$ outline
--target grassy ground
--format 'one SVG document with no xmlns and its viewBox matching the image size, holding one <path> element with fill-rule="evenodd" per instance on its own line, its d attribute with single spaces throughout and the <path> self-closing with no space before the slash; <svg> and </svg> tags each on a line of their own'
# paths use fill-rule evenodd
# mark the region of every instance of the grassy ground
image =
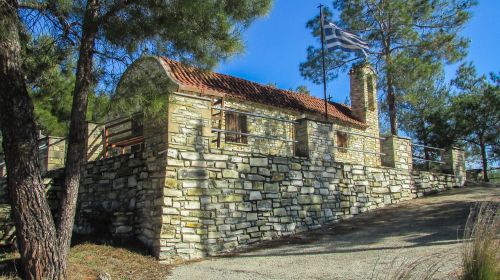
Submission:
<svg viewBox="0 0 500 280">
<path fill-rule="evenodd" d="M 170 268 L 166 265 L 159 264 L 157 260 L 134 248 L 130 249 L 126 249 L 107 245 L 100 245 L 89 243 L 83 243 L 72 247 L 70 253 L 68 268 L 68 275 L 70 280 L 85 280 L 96 279 L 99 274 L 106 273 L 110 275 L 112 279 L 165 279 L 169 272 Z M 4 249 L 0 254 L 0 280 L 16 279 L 16 270 L 15 261 L 18 261 L 19 255 L 15 252 Z"/>
</svg>

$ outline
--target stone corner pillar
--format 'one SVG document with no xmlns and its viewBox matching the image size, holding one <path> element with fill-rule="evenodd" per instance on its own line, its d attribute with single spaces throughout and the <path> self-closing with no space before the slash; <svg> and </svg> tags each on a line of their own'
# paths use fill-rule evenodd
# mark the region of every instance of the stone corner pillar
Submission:
<svg viewBox="0 0 500 280">
<path fill-rule="evenodd" d="M 411 171 L 413 167 L 412 154 L 411 139 L 392 135 L 387 137 L 383 140 L 381 140 L 381 147 L 382 151 L 385 155 L 382 156 L 382 165 L 384 166 Z"/>
<path fill-rule="evenodd" d="M 455 176 L 455 185 L 460 187 L 464 185 L 466 176 L 465 159 L 465 153 L 463 149 L 457 147 L 453 147 L 444 151 L 442 159 L 444 163 L 442 169 L 444 173 L 451 174 Z"/>
<path fill-rule="evenodd" d="M 164 199 L 163 195 L 167 174 L 167 116 L 162 120 L 149 120 L 145 117 L 143 123 L 144 148 L 142 152 L 142 156 L 145 161 L 145 172 L 142 176 L 147 177 L 144 185 L 141 189 L 137 204 L 142 206 L 141 213 L 142 219 L 140 232 L 138 236 L 141 241 L 151 248 L 153 255 L 160 260 L 164 260 L 163 253 L 166 242 L 167 241 L 161 238 L 163 207 Z"/>
</svg>

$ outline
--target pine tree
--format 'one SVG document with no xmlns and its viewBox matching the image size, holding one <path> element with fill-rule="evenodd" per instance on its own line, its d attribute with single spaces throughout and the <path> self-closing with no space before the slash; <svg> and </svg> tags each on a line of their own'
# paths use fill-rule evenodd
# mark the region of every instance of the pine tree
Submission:
<svg viewBox="0 0 500 280">
<path fill-rule="evenodd" d="M 132 1 L 128 0 L 106 1 L 90 0 L 81 2 L 59 0 L 31 1 L 0 0 L 0 127 L 2 133 L 8 177 L 8 185 L 25 279 L 66 279 L 66 265 L 74 219 L 81 169 L 85 153 L 87 108 L 90 93 L 100 70 L 107 72 L 103 77 L 112 79 L 125 65 L 139 55 L 147 48 L 151 53 L 164 55 L 208 67 L 242 50 L 241 33 L 257 17 L 266 13 L 270 7 L 270 0 L 252 1 L 248 0 L 234 1 L 211 0 L 205 1 L 162 1 L 146 0 Z M 58 44 L 75 46 L 77 59 L 71 109 L 65 171 L 58 220 L 54 221 L 45 198 L 44 189 L 38 165 L 38 148 L 33 103 L 29 95 L 22 63 L 21 45 L 19 35 L 26 31 L 33 37 L 40 34 L 52 36 Z M 113 62 L 120 62 L 112 66 L 108 65 Z"/>
<path fill-rule="evenodd" d="M 368 59 L 377 69 L 379 80 L 378 85 L 386 97 L 386 106 L 390 120 L 392 134 L 396 136 L 398 132 L 397 111 L 397 106 L 400 101 L 401 89 L 410 85 L 421 76 L 433 71 L 443 63 L 452 63 L 464 57 L 469 42 L 465 39 L 460 37 L 458 33 L 471 16 L 470 8 L 476 4 L 474 0 L 345 0 L 335 0 L 332 7 L 339 12 L 339 26 L 357 33 L 369 43 L 371 48 Z M 330 80 L 335 78 L 340 70 L 344 70 L 349 65 L 365 58 L 337 50 L 329 53 L 326 58 L 327 66 L 327 78 Z M 316 83 L 321 83 L 321 48 L 309 46 L 307 50 L 307 61 L 300 65 L 301 74 Z M 318 16 L 308 22 L 307 26 L 318 39 L 320 34 L 319 20 Z M 332 12 L 326 8 L 325 14 L 328 20 L 332 18 Z"/>
<path fill-rule="evenodd" d="M 451 102 L 450 113 L 451 124 L 456 136 L 471 147 L 470 151 L 477 147 L 481 158 L 484 180 L 488 182 L 488 158 L 497 158 L 499 149 L 500 137 L 500 76 L 491 72 L 489 80 L 485 75 L 478 76 L 475 67 L 470 63 L 466 64 L 462 64 L 457 71 L 457 77 L 451 82 L 458 89 L 458 94 L 452 98 Z"/>
</svg>

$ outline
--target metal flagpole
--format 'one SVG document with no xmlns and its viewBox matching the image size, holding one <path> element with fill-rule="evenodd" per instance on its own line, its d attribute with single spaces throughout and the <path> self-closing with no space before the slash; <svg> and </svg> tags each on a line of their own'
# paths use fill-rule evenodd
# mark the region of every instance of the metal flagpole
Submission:
<svg viewBox="0 0 500 280">
<path fill-rule="evenodd" d="M 328 120 L 328 109 L 327 105 L 328 103 L 327 99 L 326 86 L 326 76 L 325 59 L 324 38 L 324 28 L 323 9 L 323 5 L 321 4 L 317 7 L 320 8 L 320 16 L 321 36 L 322 56 L 322 60 L 323 80 L 324 97 L 325 109 L 325 120 Z"/>
</svg>

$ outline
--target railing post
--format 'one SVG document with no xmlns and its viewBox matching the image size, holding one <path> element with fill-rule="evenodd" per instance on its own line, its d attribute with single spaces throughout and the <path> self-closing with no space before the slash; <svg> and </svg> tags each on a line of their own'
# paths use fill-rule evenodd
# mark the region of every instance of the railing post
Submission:
<svg viewBox="0 0 500 280">
<path fill-rule="evenodd" d="M 442 172 L 452 174 L 455 176 L 455 184 L 462 187 L 465 182 L 466 173 L 465 166 L 465 153 L 462 149 L 454 147 L 455 148 L 448 149 L 443 152 L 443 157 L 442 159 L 444 163 Z"/>
<path fill-rule="evenodd" d="M 405 138 L 392 135 L 391 136 L 385 137 L 385 139 L 381 141 L 381 145 L 382 151 L 385 155 L 382 156 L 382 164 L 385 166 L 401 169 L 411 170 L 413 169 L 412 148 L 411 141 L 409 138 Z"/>
<path fill-rule="evenodd" d="M 108 134 L 109 136 L 109 131 L 107 127 L 105 127 L 104 130 L 104 143 L 103 152 L 104 158 L 107 158 L 108 156 L 108 151 L 109 139 Z"/>
</svg>

